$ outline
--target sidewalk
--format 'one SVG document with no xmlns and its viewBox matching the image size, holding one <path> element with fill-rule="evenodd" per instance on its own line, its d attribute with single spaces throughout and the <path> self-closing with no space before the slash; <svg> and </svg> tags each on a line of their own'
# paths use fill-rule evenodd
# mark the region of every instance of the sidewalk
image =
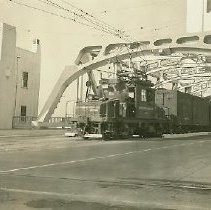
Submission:
<svg viewBox="0 0 211 210">
<path fill-rule="evenodd" d="M 43 130 L 35 129 L 26 130 L 22 129 L 12 129 L 10 130 L 0 130 L 0 138 L 18 137 L 23 137 L 21 136 L 28 137 L 26 136 L 30 137 L 45 136 L 58 136 L 65 135 L 63 134 L 67 131 L 64 129 L 47 129 Z"/>
<path fill-rule="evenodd" d="M 197 132 L 195 133 L 191 133 L 177 134 L 165 134 L 162 136 L 166 139 L 175 138 L 184 138 L 188 137 L 201 136 L 207 136 L 211 134 L 211 132 Z"/>
<path fill-rule="evenodd" d="M 12 129 L 8 130 L 0 130 L 0 140 L 1 138 L 18 137 L 31 137 L 48 136 L 64 136 L 64 135 L 67 130 L 67 129 L 28 129 Z M 211 135 L 211 132 L 197 132 L 199 133 L 195 133 L 177 134 L 164 134 L 163 137 L 165 139 L 184 138 L 198 136 L 206 136 Z"/>
</svg>

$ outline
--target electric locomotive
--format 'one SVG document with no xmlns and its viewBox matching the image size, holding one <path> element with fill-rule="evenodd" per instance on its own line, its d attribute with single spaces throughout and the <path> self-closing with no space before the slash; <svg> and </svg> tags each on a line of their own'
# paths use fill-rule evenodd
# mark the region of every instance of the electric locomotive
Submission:
<svg viewBox="0 0 211 210">
<path fill-rule="evenodd" d="M 126 81 L 119 79 L 112 81 L 107 81 L 108 85 L 106 90 L 103 90 L 103 98 L 95 100 L 92 99 L 85 102 L 80 102 L 76 104 L 76 114 L 80 120 L 81 119 L 79 115 L 83 116 L 85 120 L 79 123 L 83 128 L 85 134 L 101 134 L 104 139 L 108 139 L 125 138 L 134 137 L 161 136 L 168 128 L 168 119 L 165 115 L 164 110 L 155 104 L 155 90 L 152 88 L 153 84 L 149 80 L 143 79 L 138 79 L 131 81 Z"/>
<path fill-rule="evenodd" d="M 165 129 L 167 129 L 168 123 L 168 119 L 166 118 L 164 110 L 155 104 L 155 91 L 152 87 L 152 83 L 147 80 L 139 80 L 130 84 L 126 84 L 124 89 L 115 93 L 115 97 L 103 101 L 100 107 L 100 115 L 102 120 L 101 125 L 101 131 L 104 138 L 120 138 L 153 136 L 161 136 Z"/>
</svg>

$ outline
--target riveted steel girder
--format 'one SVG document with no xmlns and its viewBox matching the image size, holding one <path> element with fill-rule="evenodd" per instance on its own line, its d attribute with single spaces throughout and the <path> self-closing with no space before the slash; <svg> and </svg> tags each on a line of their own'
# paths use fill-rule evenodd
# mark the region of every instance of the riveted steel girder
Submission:
<svg viewBox="0 0 211 210">
<path fill-rule="evenodd" d="M 203 78 L 203 72 L 209 72 L 211 64 L 211 36 L 208 32 L 202 34 L 193 34 L 185 36 L 178 36 L 159 39 L 142 41 L 130 43 L 116 43 L 103 46 L 89 46 L 82 49 L 77 58 L 74 66 L 67 66 L 60 77 L 57 82 L 38 117 L 38 121 L 48 121 L 58 104 L 63 93 L 70 84 L 79 77 L 92 71 L 104 66 L 108 65 L 108 63 L 115 63 L 126 60 L 140 59 L 140 65 L 144 66 L 147 75 L 149 75 L 157 77 L 162 76 L 162 80 L 158 80 L 157 87 L 166 83 L 183 80 L 192 77 L 196 77 L 197 74 Z M 194 62 L 187 64 L 183 63 L 183 61 L 189 59 Z M 199 73 L 191 74 L 189 72 L 195 69 Z M 155 66 L 152 66 L 153 62 Z"/>
</svg>

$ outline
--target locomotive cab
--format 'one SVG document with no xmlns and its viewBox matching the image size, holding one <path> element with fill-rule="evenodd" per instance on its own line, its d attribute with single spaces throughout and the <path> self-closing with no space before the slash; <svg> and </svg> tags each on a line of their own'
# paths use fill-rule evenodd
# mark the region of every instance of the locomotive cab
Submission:
<svg viewBox="0 0 211 210">
<path fill-rule="evenodd" d="M 155 92 L 150 81 L 145 80 L 143 81 L 138 81 L 132 84 L 126 85 L 126 90 L 118 93 L 120 94 L 115 96 L 117 98 L 104 101 L 101 105 L 100 110 L 100 115 L 103 120 L 102 132 L 106 138 L 121 138 L 137 136 L 158 136 L 162 135 L 162 125 L 166 118 L 164 112 L 155 105 Z M 127 92 L 127 94 L 122 94 L 123 92 Z"/>
</svg>

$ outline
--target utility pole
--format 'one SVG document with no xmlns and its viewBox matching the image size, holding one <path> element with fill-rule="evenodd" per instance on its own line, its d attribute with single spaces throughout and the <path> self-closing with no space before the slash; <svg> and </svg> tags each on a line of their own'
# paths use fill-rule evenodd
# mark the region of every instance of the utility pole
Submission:
<svg viewBox="0 0 211 210">
<path fill-rule="evenodd" d="M 75 107 L 75 103 L 77 103 L 77 101 L 73 100 L 68 100 L 67 102 L 66 100 L 65 109 L 65 117 L 66 119 L 69 115 L 73 117 L 74 117 L 75 113 L 74 115 L 75 109 L 74 105 Z M 72 112 L 74 112 L 72 114 L 68 114 L 68 104 L 70 104 L 69 108 L 73 107 L 72 108 Z M 72 102 L 72 107 L 71 105 Z"/>
<path fill-rule="evenodd" d="M 14 127 L 15 121 L 14 123 L 16 113 L 17 101 L 18 84 L 18 79 L 19 69 L 18 71 L 19 65 L 19 59 L 22 57 L 18 56 L 16 58 L 16 64 L 15 79 L 15 99 L 14 103 L 13 116 L 12 123 L 12 127 Z"/>
<path fill-rule="evenodd" d="M 15 83 L 15 97 L 14 112 L 13 117 L 15 117 L 17 103 L 17 99 L 18 85 L 18 80 L 19 76 L 18 78 L 19 70 L 19 59 L 22 57 L 18 56 L 16 58 L 16 68 Z"/>
</svg>

